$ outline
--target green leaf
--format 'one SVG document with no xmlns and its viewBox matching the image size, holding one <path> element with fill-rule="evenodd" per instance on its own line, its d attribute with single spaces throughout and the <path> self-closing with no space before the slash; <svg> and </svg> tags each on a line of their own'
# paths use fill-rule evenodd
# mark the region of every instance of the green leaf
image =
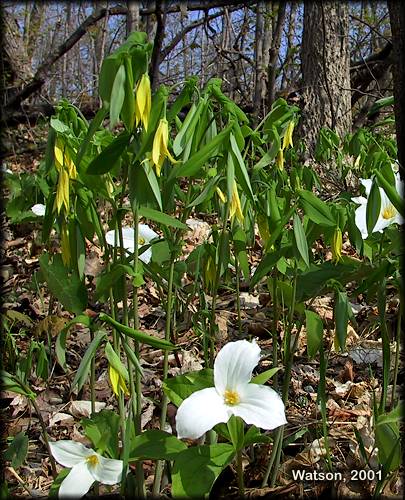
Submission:
<svg viewBox="0 0 405 500">
<path fill-rule="evenodd" d="M 162 203 L 159 185 L 154 169 L 149 161 L 145 161 L 138 164 L 133 164 L 129 170 L 128 176 L 129 186 L 129 195 L 132 207 L 140 206 L 155 207 L 162 210 Z"/>
<path fill-rule="evenodd" d="M 206 162 L 214 156 L 217 152 L 218 147 L 228 138 L 233 126 L 233 121 L 228 126 L 210 141 L 201 148 L 194 154 L 182 165 L 178 165 L 172 169 L 169 175 L 169 180 L 176 177 L 187 177 L 196 175 Z"/>
<path fill-rule="evenodd" d="M 248 446 L 255 443 L 268 443 L 272 441 L 272 438 L 268 435 L 260 433 L 259 429 L 256 427 L 252 425 L 253 426 L 250 426 L 244 437 L 244 447 Z"/>
<path fill-rule="evenodd" d="M 118 121 L 121 110 L 124 102 L 125 94 L 125 84 L 126 76 L 125 67 L 123 63 L 118 70 L 115 77 L 113 85 L 111 94 L 110 107 L 110 129 L 113 129 Z"/>
<path fill-rule="evenodd" d="M 396 190 L 395 186 L 389 183 L 385 177 L 378 171 L 376 169 L 375 174 L 381 187 L 383 188 L 387 195 L 389 199 L 394 206 L 403 217 L 405 217 L 405 208 L 403 200 L 399 194 Z"/>
<path fill-rule="evenodd" d="M 213 369 L 204 369 L 167 379 L 163 383 L 163 389 L 165 393 L 176 406 L 180 406 L 183 400 L 192 394 L 192 393 L 205 388 L 214 387 Z"/>
<path fill-rule="evenodd" d="M 180 497 L 195 498 L 203 498 L 207 497 L 215 481 L 221 472 L 233 459 L 235 452 L 233 446 L 229 444 L 223 443 L 222 444 L 206 445 L 192 447 L 179 453 L 175 460 L 172 472 L 172 494 L 174 498 Z"/>
<path fill-rule="evenodd" d="M 24 432 L 19 432 L 13 439 L 6 451 L 4 452 L 3 459 L 11 462 L 11 466 L 15 469 L 19 468 L 22 465 L 26 458 L 28 450 L 28 445 L 29 441 L 27 437 Z"/>
<path fill-rule="evenodd" d="M 235 451 L 241 450 L 244 446 L 244 421 L 239 417 L 232 415 L 230 419 L 228 420 L 227 425 L 228 431 Z"/>
<path fill-rule="evenodd" d="M 80 148 L 76 156 L 76 165 L 78 169 L 82 159 L 85 154 L 89 144 L 95 133 L 100 127 L 108 111 L 104 108 L 100 108 L 97 112 L 90 124 L 86 135 L 84 139 L 81 144 Z"/>
<path fill-rule="evenodd" d="M 159 430 L 148 430 L 133 439 L 131 445 L 131 450 L 129 453 L 129 462 L 140 460 L 156 460 L 160 459 L 165 460 L 174 460 L 179 453 L 187 449 L 187 445 L 174 436 L 166 432 Z"/>
<path fill-rule="evenodd" d="M 235 167 L 235 174 L 246 196 L 252 201 L 254 201 L 254 197 L 250 182 L 249 176 L 246 167 L 235 138 L 232 132 L 230 134 L 230 140 L 231 148 L 236 160 L 234 163 Z"/>
<path fill-rule="evenodd" d="M 123 105 L 121 109 L 121 117 L 127 129 L 128 130 L 132 130 L 134 124 L 135 116 L 135 104 L 134 81 L 133 72 L 132 68 L 131 57 L 124 57 L 125 75 L 125 84 L 124 82 L 125 95 Z"/>
<path fill-rule="evenodd" d="M 348 311 L 349 305 L 346 292 L 337 291 L 335 298 L 335 308 L 334 312 L 335 322 L 335 333 L 338 344 L 342 352 L 345 350 L 345 346 L 347 334 L 348 319 L 349 317 Z"/>
<path fill-rule="evenodd" d="M 212 196 L 215 190 L 216 185 L 220 177 L 218 174 L 217 176 L 213 177 L 207 181 L 204 187 L 193 201 L 191 201 L 187 207 L 188 208 L 197 206 L 205 201 L 210 199 Z"/>
<path fill-rule="evenodd" d="M 122 154 L 128 145 L 131 137 L 128 132 L 123 132 L 117 137 L 97 156 L 91 161 L 86 170 L 86 174 L 94 175 L 98 175 L 106 173 L 113 169 L 116 164 L 119 160 Z"/>
<path fill-rule="evenodd" d="M 176 219 L 162 212 L 149 208 L 150 207 L 141 206 L 139 210 L 140 217 L 141 216 L 151 220 L 158 222 L 166 226 L 173 227 L 185 230 L 187 230 L 188 226 Z"/>
<path fill-rule="evenodd" d="M 91 360 L 95 354 L 99 346 L 102 341 L 106 336 L 106 331 L 98 331 L 93 339 L 89 345 L 84 355 L 77 371 L 74 379 L 72 385 L 73 389 L 77 384 L 78 388 L 78 391 L 80 391 L 87 379 L 90 370 Z"/>
<path fill-rule="evenodd" d="M 113 86 L 118 69 L 121 67 L 121 59 L 114 54 L 112 54 L 104 59 L 101 68 L 99 78 L 99 94 L 103 102 L 104 108 L 108 109 L 111 99 L 111 95 Z"/>
<path fill-rule="evenodd" d="M 48 254 L 43 254 L 39 259 L 41 270 L 44 276 L 50 290 L 67 310 L 75 314 L 79 314 L 86 309 L 87 303 L 87 293 L 85 285 L 80 279 L 78 273 L 70 270 L 63 265 L 61 254 L 54 255 L 51 262 Z"/>
<path fill-rule="evenodd" d="M 113 264 L 109 270 L 104 272 L 97 278 L 96 287 L 96 296 L 99 298 L 108 292 L 119 280 L 123 275 L 127 274 L 131 276 L 133 275 L 133 267 L 128 265 L 122 264 Z"/>
<path fill-rule="evenodd" d="M 375 180 L 374 179 L 371 188 L 370 193 L 367 199 L 366 214 L 367 229 L 368 235 L 371 235 L 379 217 L 380 213 L 381 205 L 381 201 L 380 190 Z"/>
<path fill-rule="evenodd" d="M 307 267 L 309 267 L 309 261 L 308 246 L 306 237 L 305 232 L 300 219 L 298 215 L 294 213 L 293 222 L 293 226 L 295 241 L 297 248 Z"/>
<path fill-rule="evenodd" d="M 306 190 L 299 190 L 298 192 L 300 199 L 302 207 L 310 219 L 317 224 L 328 226 L 336 226 L 336 222 L 327 204 L 321 200 L 311 192 Z"/>
<path fill-rule="evenodd" d="M 23 395 L 31 399 L 35 399 L 36 394 L 23 384 L 13 375 L 4 370 L 0 370 L 0 376 L 1 386 L 3 391 L 8 391 Z"/>
<path fill-rule="evenodd" d="M 323 334 L 323 324 L 322 320 L 318 314 L 314 312 L 309 310 L 305 310 L 306 323 L 307 345 L 307 351 L 309 358 L 313 358 L 318 352 L 320 348 L 322 342 Z"/>
<path fill-rule="evenodd" d="M 281 368 L 282 367 L 275 367 L 261 373 L 257 375 L 252 378 L 251 383 L 263 385 L 264 384 L 278 372 Z"/>
<path fill-rule="evenodd" d="M 90 418 L 83 418 L 80 422 L 84 429 L 86 437 L 92 442 L 94 448 L 101 454 L 107 453 L 110 458 L 119 458 L 119 438 L 120 420 L 118 415 L 113 411 L 104 409 L 99 412 L 92 414 Z"/>
<path fill-rule="evenodd" d="M 250 282 L 250 289 L 252 289 L 260 280 L 266 276 L 273 270 L 276 265 L 278 261 L 287 251 L 287 247 L 281 247 L 277 251 L 265 254 L 258 266 Z"/>
<path fill-rule="evenodd" d="M 128 382 L 129 378 L 128 372 L 126 368 L 123 364 L 118 355 L 114 350 L 110 343 L 111 342 L 107 342 L 105 346 L 105 354 L 109 363 L 118 373 L 120 375 Z"/>
<path fill-rule="evenodd" d="M 404 401 L 400 401 L 395 408 L 388 413 L 380 415 L 379 415 L 377 420 L 376 425 L 379 425 L 389 423 L 399 423 L 403 418 L 405 414 L 405 405 Z"/>
<path fill-rule="evenodd" d="M 83 314 L 77 316 L 67 323 L 56 338 L 55 347 L 56 354 L 58 362 L 65 371 L 67 369 L 66 358 L 66 341 L 67 335 L 71 326 L 79 323 L 84 325 L 90 328 L 91 321 L 90 317 Z"/>
<path fill-rule="evenodd" d="M 383 468 L 386 472 L 395 470 L 401 465 L 401 451 L 398 424 L 390 423 L 383 423 L 375 427 L 375 433 L 376 445 L 378 449 L 378 455 L 379 461 Z"/>
<path fill-rule="evenodd" d="M 165 340 L 153 337 L 149 335 L 145 334 L 140 331 L 127 326 L 123 325 L 116 321 L 105 313 L 100 313 L 99 318 L 102 321 L 108 322 L 111 325 L 117 329 L 117 330 L 125 335 L 138 341 L 160 349 L 167 350 L 171 350 L 176 348 L 172 343 Z"/>
</svg>

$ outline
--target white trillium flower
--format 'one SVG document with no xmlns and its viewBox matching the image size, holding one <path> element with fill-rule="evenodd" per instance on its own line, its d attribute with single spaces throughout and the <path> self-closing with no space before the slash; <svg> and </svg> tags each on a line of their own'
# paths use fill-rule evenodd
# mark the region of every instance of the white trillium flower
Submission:
<svg viewBox="0 0 405 500">
<path fill-rule="evenodd" d="M 35 205 L 31 207 L 31 210 L 35 215 L 40 216 L 44 216 L 46 211 L 46 206 L 43 204 L 35 204 Z"/>
<path fill-rule="evenodd" d="M 159 236 L 158 234 L 153 231 L 150 227 L 144 224 L 138 224 L 138 245 L 141 246 L 149 243 L 153 239 Z M 129 253 L 133 253 L 135 251 L 134 246 L 134 228 L 125 227 L 122 229 L 123 237 L 123 246 Z M 106 240 L 109 245 L 115 246 L 119 246 L 119 237 L 117 243 L 116 243 L 115 239 L 115 230 L 111 230 L 106 233 Z M 145 263 L 149 263 L 152 256 L 152 252 L 151 248 L 149 248 L 139 255 L 139 259 Z"/>
<path fill-rule="evenodd" d="M 384 229 L 393 223 L 403 224 L 404 220 L 389 199 L 383 188 L 379 187 L 381 202 L 380 213 L 372 232 L 383 232 Z M 352 198 L 352 201 L 360 205 L 355 212 L 355 223 L 364 239 L 368 238 L 367 223 L 367 219 L 366 215 L 368 198 L 372 187 L 372 179 L 360 179 L 361 184 L 365 187 L 366 197 L 361 196 Z M 404 185 L 399 176 L 398 172 L 393 175 L 395 175 L 395 179 L 396 189 L 399 195 L 403 198 L 404 189 Z"/>
<path fill-rule="evenodd" d="M 49 443 L 52 454 L 58 463 L 72 469 L 62 482 L 58 494 L 59 498 L 79 498 L 85 495 L 89 490 L 95 481 L 108 485 L 112 485 L 120 482 L 122 476 L 123 464 L 123 460 L 110 459 L 106 458 L 89 448 L 80 443 L 70 440 L 65 440 Z"/>
<path fill-rule="evenodd" d="M 196 439 L 219 423 L 226 423 L 232 415 L 241 417 L 245 422 L 267 430 L 286 424 L 284 405 L 280 397 L 274 390 L 267 386 L 251 383 L 252 373 L 260 358 L 260 348 L 255 341 L 251 343 L 245 340 L 227 343 L 217 355 L 214 365 L 214 381 L 215 387 L 203 389 L 195 392 L 183 401 L 177 411 L 176 422 L 178 437 Z"/>
</svg>

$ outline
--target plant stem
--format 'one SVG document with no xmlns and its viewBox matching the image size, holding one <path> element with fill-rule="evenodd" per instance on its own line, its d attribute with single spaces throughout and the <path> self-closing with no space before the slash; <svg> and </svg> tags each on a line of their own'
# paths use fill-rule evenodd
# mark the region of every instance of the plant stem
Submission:
<svg viewBox="0 0 405 500">
<path fill-rule="evenodd" d="M 238 450 L 237 453 L 236 460 L 237 470 L 238 488 L 239 496 L 242 497 L 244 496 L 244 479 L 243 475 L 242 458 L 242 450 Z"/>
<path fill-rule="evenodd" d="M 92 416 L 95 412 L 95 356 L 92 356 L 91 360 L 90 373 L 90 384 L 91 410 Z M 94 338 L 94 333 L 92 327 L 90 327 L 90 338 L 92 342 Z"/>
<path fill-rule="evenodd" d="M 396 400 L 396 392 L 397 382 L 399 367 L 400 347 L 401 333 L 402 309 L 402 300 L 400 300 L 399 307 L 398 319 L 396 333 L 396 343 L 395 362 L 393 376 L 393 381 L 391 401 L 391 407 L 393 408 L 395 404 Z"/>
<path fill-rule="evenodd" d="M 239 263 L 237 258 L 235 254 L 235 261 L 236 283 L 236 304 L 237 308 L 238 326 L 238 332 L 240 336 L 242 333 L 241 309 L 240 298 L 240 276 Z"/>
<path fill-rule="evenodd" d="M 277 285 L 277 277 L 275 274 L 272 278 L 273 292 L 273 323 L 272 340 L 273 362 L 273 367 L 278 367 L 278 331 L 277 333 L 278 325 L 278 308 Z M 278 373 L 276 373 L 273 379 L 274 389 L 277 390 L 278 388 Z"/>
<path fill-rule="evenodd" d="M 173 284 L 175 258 L 172 253 L 169 273 L 168 290 L 166 309 L 165 339 L 165 340 L 170 341 L 172 310 Z M 154 481 L 153 486 L 153 495 L 155 496 L 159 494 L 161 485 L 161 481 L 164 467 L 165 461 L 159 460 L 156 464 Z M 160 429 L 164 430 L 166 422 L 168 400 L 167 395 L 163 392 L 160 422 Z M 164 350 L 163 373 L 163 380 L 167 379 L 168 369 L 168 351 Z"/>
<path fill-rule="evenodd" d="M 49 455 L 53 477 L 56 478 L 57 475 L 56 464 L 55 460 L 51 452 L 49 441 L 48 433 L 47 432 L 45 423 L 42 416 L 39 408 L 34 398 L 30 398 L 29 400 L 32 404 L 34 408 L 41 426 L 43 438 Z"/>
</svg>

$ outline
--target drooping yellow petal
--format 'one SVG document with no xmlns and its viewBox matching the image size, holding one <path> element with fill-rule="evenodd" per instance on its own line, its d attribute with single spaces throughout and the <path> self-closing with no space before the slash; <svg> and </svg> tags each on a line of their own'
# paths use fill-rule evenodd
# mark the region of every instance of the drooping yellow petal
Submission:
<svg viewBox="0 0 405 500">
<path fill-rule="evenodd" d="M 282 150 L 284 150 L 289 144 L 292 148 L 293 146 L 293 142 L 292 138 L 294 127 L 294 122 L 295 121 L 291 120 L 288 125 L 286 131 L 284 135 L 283 140 Z"/>
<path fill-rule="evenodd" d="M 284 156 L 283 151 L 284 150 L 280 149 L 277 155 L 276 160 L 276 164 L 279 169 L 282 170 L 284 169 Z"/>
<path fill-rule="evenodd" d="M 141 121 L 146 131 L 148 127 L 150 113 L 151 109 L 151 93 L 150 80 L 148 74 L 144 73 L 141 78 L 141 79 L 138 83 L 136 90 L 135 111 L 136 124 L 137 126 Z"/>
<path fill-rule="evenodd" d="M 216 191 L 219 197 L 222 202 L 223 203 L 225 204 L 227 200 L 226 201 L 226 197 L 219 187 L 216 187 Z"/>
<path fill-rule="evenodd" d="M 259 230 L 260 235 L 265 245 L 265 247 L 270 239 L 270 233 L 268 225 L 268 221 L 266 216 L 262 214 L 257 215 L 257 222 Z"/>
<path fill-rule="evenodd" d="M 244 217 L 242 212 L 241 205 L 236 182 L 234 181 L 233 187 L 232 196 L 230 204 L 230 217 L 232 220 L 235 215 L 237 215 L 236 216 L 240 222 L 241 223 L 243 223 Z"/>
<path fill-rule="evenodd" d="M 333 235 L 332 242 L 332 249 L 331 247 L 332 254 L 332 262 L 337 263 L 341 261 L 342 259 L 341 253 L 342 249 L 342 233 L 340 229 L 341 228 L 336 228 Z"/>
<path fill-rule="evenodd" d="M 205 281 L 208 290 L 211 290 L 213 286 L 215 281 L 216 273 L 215 263 L 212 257 L 210 255 L 207 260 L 204 272 Z"/>
<path fill-rule="evenodd" d="M 129 393 L 128 389 L 123 378 L 112 365 L 109 365 L 109 376 L 111 384 L 112 389 L 115 395 L 119 397 L 120 391 L 124 391 L 124 394 L 128 395 Z"/>
<path fill-rule="evenodd" d="M 157 129 L 155 134 L 152 149 L 152 160 L 156 168 L 156 172 L 159 177 L 161 170 L 165 158 L 168 157 L 173 164 L 178 162 L 173 158 L 168 149 L 168 124 L 167 120 L 163 118 L 160 121 Z"/>
<path fill-rule="evenodd" d="M 69 265 L 71 261 L 70 244 L 69 239 L 69 232 L 67 227 L 65 223 L 62 224 L 61 235 L 61 242 L 62 260 L 64 264 L 64 265 L 69 266 Z"/>
<path fill-rule="evenodd" d="M 62 169 L 59 174 L 57 188 L 55 201 L 54 208 L 55 209 L 55 206 L 57 211 L 59 214 L 62 206 L 64 204 L 67 212 L 69 209 L 69 176 L 66 170 Z"/>
</svg>

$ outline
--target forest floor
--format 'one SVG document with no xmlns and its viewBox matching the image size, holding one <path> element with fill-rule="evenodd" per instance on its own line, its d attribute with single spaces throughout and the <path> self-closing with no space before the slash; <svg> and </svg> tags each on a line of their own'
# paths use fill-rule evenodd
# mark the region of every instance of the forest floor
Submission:
<svg viewBox="0 0 405 500">
<path fill-rule="evenodd" d="M 325 447 L 322 436 L 322 423 L 317 400 L 317 390 L 319 383 L 319 359 L 308 361 L 305 335 L 301 334 L 294 363 L 287 407 L 286 443 L 275 488 L 260 488 L 271 445 L 263 444 L 247 450 L 244 462 L 247 497 L 313 498 L 322 495 L 336 495 L 340 498 L 369 498 L 375 486 L 375 480 L 357 480 L 355 471 L 365 469 L 358 440 L 360 434 L 367 453 L 371 454 L 371 463 L 376 461 L 372 423 L 373 397 L 380 398 L 382 374 L 382 344 L 377 322 L 377 308 L 359 295 L 351 305 L 357 322 L 356 328 L 349 327 L 346 353 L 336 352 L 333 345 L 333 296 L 325 295 L 316 299 L 311 305 L 327 326 L 326 336 L 327 354 L 326 401 L 330 452 L 334 472 L 342 472 L 342 477 L 329 481 L 310 479 L 294 480 L 292 470 L 327 471 L 324 459 Z M 31 222 L 13 225 L 5 221 L 3 231 L 5 257 L 2 265 L 3 289 L 3 312 L 8 311 L 8 333 L 14 340 L 17 357 L 26 355 L 32 340 L 45 341 L 50 332 L 51 349 L 54 354 L 56 336 L 72 316 L 55 304 L 50 304 L 47 288 L 35 279 L 43 249 L 40 239 L 40 224 Z M 66 348 L 68 369 L 66 374 L 51 355 L 48 380 L 37 378 L 33 371 L 29 379 L 30 387 L 37 395 L 36 402 L 51 440 L 71 439 L 87 444 L 79 420 L 90 415 L 90 395 L 88 383 L 79 393 L 71 390 L 71 384 L 90 339 L 90 332 L 80 324 L 70 330 Z M 24 431 L 29 437 L 28 453 L 23 464 L 14 469 L 9 461 L 5 463 L 4 472 L 11 494 L 27 498 L 48 495 L 53 479 L 50 461 L 43 440 L 38 416 L 25 396 L 3 391 L 1 410 L 3 425 L 3 441 Z M 241 332 L 239 331 L 234 293 L 221 288 L 217 309 L 218 338 L 216 344 L 218 349 L 227 342 L 243 338 L 255 338 L 262 350 L 262 358 L 258 370 L 263 371 L 271 367 L 272 304 L 267 288 L 259 284 L 252 292 L 246 285 L 241 287 Z M 163 352 L 144 345 L 140 351 L 144 373 L 142 381 L 143 404 L 142 429 L 159 429 Z M 200 342 L 192 328 L 190 318 L 198 304 L 191 303 L 189 313 L 177 327 L 178 343 L 181 347 L 178 357 L 170 356 L 169 376 L 204 368 L 204 362 Z M 157 292 L 150 281 L 140 291 L 140 314 L 142 329 L 147 333 L 163 338 L 164 314 Z M 97 409 L 116 409 L 116 399 L 110 388 L 107 359 L 100 354 L 96 359 L 96 391 Z M 214 487 L 211 498 L 237 497 L 236 476 L 232 465 L 221 474 Z M 89 290 L 94 289 L 94 280 L 103 267 L 99 248 L 88 241 L 86 271 Z M 194 228 L 186 236 L 186 254 L 208 237 L 210 226 L 201 214 L 196 214 Z M 42 153 L 38 152 L 8 159 L 9 168 L 15 173 L 36 170 Z M 395 473 L 384 489 L 382 498 L 402 498 L 403 480 L 400 473 Z M 396 323 L 398 304 L 396 296 L 390 296 L 386 321 Z M 147 488 L 153 482 L 154 466 L 153 461 L 144 461 L 144 470 Z M 261 258 L 261 243 L 258 236 L 249 265 L 256 268 Z M 175 432 L 175 406 L 170 403 L 168 413 L 169 431 Z M 346 243 L 343 251 L 353 256 L 355 251 Z M 169 481 L 163 493 L 170 496 Z M 4 364 L 8 363 L 10 354 L 6 352 Z M 279 328 L 279 339 L 283 339 L 283 331 Z"/>
</svg>

